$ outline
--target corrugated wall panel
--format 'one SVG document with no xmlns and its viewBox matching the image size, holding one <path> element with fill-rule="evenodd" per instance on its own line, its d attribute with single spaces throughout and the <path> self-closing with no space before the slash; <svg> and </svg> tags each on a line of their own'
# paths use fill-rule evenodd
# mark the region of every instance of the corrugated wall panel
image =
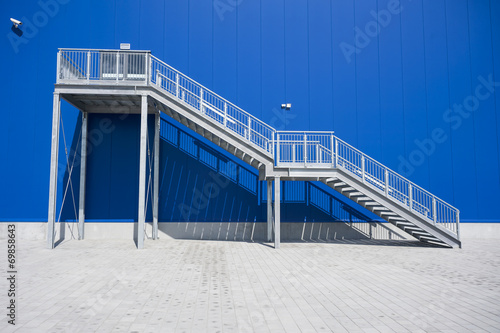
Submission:
<svg viewBox="0 0 500 333">
<path fill-rule="evenodd" d="M 57 47 L 118 48 L 120 42 L 130 42 L 133 49 L 151 49 L 155 55 L 279 129 L 310 130 L 334 130 L 341 138 L 363 150 L 459 208 L 465 221 L 499 221 L 500 208 L 490 204 L 500 200 L 500 158 L 499 117 L 500 94 L 495 86 L 474 112 L 468 113 L 460 109 L 481 83 L 478 77 L 500 82 L 500 6 L 497 1 L 477 0 L 402 1 L 398 8 L 392 0 L 348 1 L 255 1 L 249 2 L 177 0 L 168 2 L 131 0 L 105 2 L 93 0 L 88 2 L 63 1 L 50 13 L 39 2 L 1 2 L 0 12 L 24 20 L 22 39 L 14 35 L 6 21 L 4 37 L 0 41 L 6 66 L 0 66 L 0 73 L 4 79 L 0 129 L 0 152 L 2 156 L 0 186 L 5 189 L 0 196 L 0 220 L 45 220 L 47 216 L 53 84 L 55 80 Z M 193 187 L 210 182 L 189 169 L 193 159 L 179 153 L 177 162 L 167 155 L 165 163 L 186 183 L 169 186 L 174 203 L 165 202 L 170 220 L 183 217 L 176 205 L 191 200 Z M 200 220 L 218 217 L 237 220 L 259 215 L 234 198 L 235 188 L 211 200 L 209 206 L 195 218 Z M 121 203 L 116 198 L 135 206 L 137 200 L 113 195 L 110 191 L 120 191 L 119 173 L 111 175 L 100 171 L 90 183 L 102 183 L 103 191 L 90 199 L 89 208 L 107 198 L 98 211 L 111 215 Z M 132 139 L 121 142 L 113 142 L 101 153 L 90 157 L 89 163 L 110 164 L 109 156 L 118 151 L 125 152 Z M 62 110 L 65 129 L 71 141 L 75 136 L 78 112 L 65 105 Z M 436 129 L 442 128 L 445 138 L 433 148 L 428 143 Z M 310 208 L 298 208 L 290 212 L 302 218 L 310 216 Z M 292 102 L 292 111 L 281 111 L 280 103 Z M 59 203 L 62 199 L 64 184 L 64 176 L 59 183 Z M 191 188 L 191 198 L 183 198 L 185 187 Z M 61 167 L 66 167 L 63 148 L 60 153 Z M 380 29 L 370 31 L 377 22 Z M 135 169 L 131 168 L 124 173 L 133 174 Z"/>
</svg>

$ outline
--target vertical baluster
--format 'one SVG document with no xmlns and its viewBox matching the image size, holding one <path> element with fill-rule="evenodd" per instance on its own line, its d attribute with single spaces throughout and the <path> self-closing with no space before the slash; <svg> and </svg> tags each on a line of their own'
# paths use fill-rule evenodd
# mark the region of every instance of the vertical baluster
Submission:
<svg viewBox="0 0 500 333">
<path fill-rule="evenodd" d="M 151 55 L 152 54 L 148 53 L 146 55 L 146 64 L 148 65 L 147 70 L 148 68 L 148 71 L 147 75 L 146 80 L 147 83 L 151 83 L 153 73 L 152 70 L 152 60 Z"/>
<path fill-rule="evenodd" d="M 269 151 L 272 155 L 274 152 L 274 137 L 275 133 L 273 132 L 271 132 L 271 142 L 270 144 L 271 146 Z"/>
<path fill-rule="evenodd" d="M 59 82 L 59 80 L 64 78 L 64 77 L 61 72 L 61 65 L 60 67 L 62 52 L 60 49 L 57 56 L 57 82 Z"/>
<path fill-rule="evenodd" d="M 116 54 L 116 81 L 120 80 L 119 79 L 119 59 L 120 59 L 119 57 L 120 55 L 118 51 Z"/>
<path fill-rule="evenodd" d="M 408 188 L 409 204 L 409 210 L 412 211 L 413 207 L 413 188 L 411 183 L 408 183 Z"/>
<path fill-rule="evenodd" d="M 200 112 L 203 113 L 203 104 L 204 92 L 202 88 L 200 88 L 200 99 L 199 104 Z"/>
<path fill-rule="evenodd" d="M 176 75 L 176 97 L 180 98 L 180 93 L 179 78 L 179 73 L 175 73 Z"/>
<path fill-rule="evenodd" d="M 248 140 L 251 141 L 251 118 L 252 117 L 248 116 L 248 122 L 247 120 L 248 124 L 247 123 L 248 130 Z"/>
<path fill-rule="evenodd" d="M 304 146 L 303 151 L 303 159 L 305 165 L 307 162 L 307 136 L 305 133 L 303 136 L 303 142 Z"/>
<path fill-rule="evenodd" d="M 277 166 L 279 166 L 280 160 L 280 135 L 281 134 L 277 133 L 277 137 L 276 150 L 276 154 L 275 158 Z"/>
<path fill-rule="evenodd" d="M 90 79 L 90 69 L 91 63 L 90 65 L 91 61 L 90 62 L 91 58 L 91 54 L 89 50 L 87 53 L 87 64 L 86 77 L 88 82 Z"/>
<path fill-rule="evenodd" d="M 385 169 L 385 195 L 386 197 L 390 196 L 388 195 L 389 185 L 389 173 L 387 169 Z"/>
<path fill-rule="evenodd" d="M 436 201 L 436 199 L 433 195 L 432 199 L 432 203 L 433 217 L 433 221 L 435 225 L 437 222 L 437 209 L 436 211 L 437 206 Z"/>
<path fill-rule="evenodd" d="M 361 159 L 361 168 L 362 178 L 362 182 L 365 183 L 365 158 L 362 154 Z"/>
<path fill-rule="evenodd" d="M 338 168 L 338 164 L 339 148 L 338 141 L 336 137 L 335 138 L 335 167 Z"/>
<path fill-rule="evenodd" d="M 224 118 L 223 123 L 224 121 L 224 127 L 227 127 L 228 110 L 228 107 L 226 102 L 224 102 Z"/>
<path fill-rule="evenodd" d="M 316 161 L 320 160 L 319 161 L 320 164 L 321 162 L 321 154 L 319 154 L 319 144 L 316 144 Z"/>
<path fill-rule="evenodd" d="M 333 166 L 334 167 L 335 167 L 334 160 L 334 153 L 335 155 L 334 148 L 334 137 L 331 133 L 330 136 L 330 144 L 331 158 L 331 162 Z"/>
</svg>

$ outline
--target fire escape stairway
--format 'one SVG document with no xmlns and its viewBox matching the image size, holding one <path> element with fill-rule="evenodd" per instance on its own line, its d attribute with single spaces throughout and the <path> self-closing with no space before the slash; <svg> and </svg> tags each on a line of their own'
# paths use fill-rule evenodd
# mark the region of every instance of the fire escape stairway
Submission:
<svg viewBox="0 0 500 333">
<path fill-rule="evenodd" d="M 56 88 L 63 92 L 63 98 L 81 109 L 92 112 L 92 107 L 102 107 L 102 103 L 125 103 L 119 100 L 120 96 L 128 93 L 127 103 L 140 107 L 140 95 L 148 95 L 149 112 L 161 111 L 257 169 L 261 180 L 267 180 L 279 177 L 283 180 L 305 180 L 320 181 L 419 240 L 423 242 L 450 247 L 461 246 L 459 234 L 459 211 L 455 208 L 356 149 L 329 132 L 294 132 L 278 131 L 145 51 L 85 50 L 61 49 L 58 55 L 58 74 Z"/>
</svg>

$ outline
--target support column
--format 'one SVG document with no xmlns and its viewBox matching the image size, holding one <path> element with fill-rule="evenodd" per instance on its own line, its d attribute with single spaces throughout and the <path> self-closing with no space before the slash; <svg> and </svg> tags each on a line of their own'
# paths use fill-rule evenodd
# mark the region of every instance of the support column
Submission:
<svg viewBox="0 0 500 333">
<path fill-rule="evenodd" d="M 279 177 L 275 177 L 274 182 L 274 190 L 275 194 L 274 199 L 274 220 L 275 240 L 275 249 L 279 249 L 280 247 L 280 179 Z"/>
<path fill-rule="evenodd" d="M 79 212 L 78 235 L 79 233 L 78 239 L 83 241 L 84 237 L 85 208 L 86 184 L 86 175 L 87 153 L 87 146 L 88 124 L 88 113 L 82 111 L 82 121 L 81 156 L 80 183 L 79 206 Z"/>
<path fill-rule="evenodd" d="M 272 239 L 272 226 L 273 221 L 272 200 L 272 194 L 273 196 L 272 187 L 272 180 L 268 180 L 266 181 L 267 195 L 267 241 L 271 241 Z"/>
<path fill-rule="evenodd" d="M 57 188 L 58 166 L 59 142 L 60 118 L 60 93 L 54 93 L 53 100 L 53 120 L 52 127 L 51 150 L 50 180 L 49 187 L 49 206 L 48 217 L 47 240 L 47 245 L 49 249 L 54 248 L 56 210 Z"/>
<path fill-rule="evenodd" d="M 155 115 L 155 126 L 154 149 L 154 178 L 153 211 L 153 236 L 152 234 L 154 240 L 158 239 L 158 211 L 159 189 L 159 171 L 160 149 L 160 123 L 161 119 L 159 111 Z"/>
<path fill-rule="evenodd" d="M 148 114 L 147 105 L 147 95 L 142 95 L 141 102 L 141 112 L 140 135 L 140 155 L 139 178 L 139 193 L 138 216 L 137 248 L 141 250 L 144 246 L 145 209 L 146 180 L 146 170 L 147 136 L 147 118 Z"/>
</svg>

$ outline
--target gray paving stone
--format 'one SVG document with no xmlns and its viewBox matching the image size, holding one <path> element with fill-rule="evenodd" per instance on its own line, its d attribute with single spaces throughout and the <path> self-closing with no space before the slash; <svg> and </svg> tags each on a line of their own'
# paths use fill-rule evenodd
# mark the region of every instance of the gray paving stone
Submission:
<svg viewBox="0 0 500 333">
<path fill-rule="evenodd" d="M 132 242 L 111 240 L 97 241 L 92 240 L 78 241 L 65 241 L 53 250 L 45 249 L 45 242 L 23 241 L 19 244 L 18 265 L 17 325 L 13 327 L 4 320 L 0 323 L 0 332 L 270 332 L 500 332 L 500 242 L 493 240 L 466 240 L 462 251 L 419 246 L 409 242 L 341 241 L 317 243 L 283 243 L 280 251 L 261 243 L 172 240 L 147 241 L 145 250 L 136 250 Z M 6 290 L 6 257 L 0 255 L 0 265 L 4 272 L 0 282 L 0 290 Z M 4 241 L 0 241 L 0 248 L 5 248 Z"/>
</svg>

